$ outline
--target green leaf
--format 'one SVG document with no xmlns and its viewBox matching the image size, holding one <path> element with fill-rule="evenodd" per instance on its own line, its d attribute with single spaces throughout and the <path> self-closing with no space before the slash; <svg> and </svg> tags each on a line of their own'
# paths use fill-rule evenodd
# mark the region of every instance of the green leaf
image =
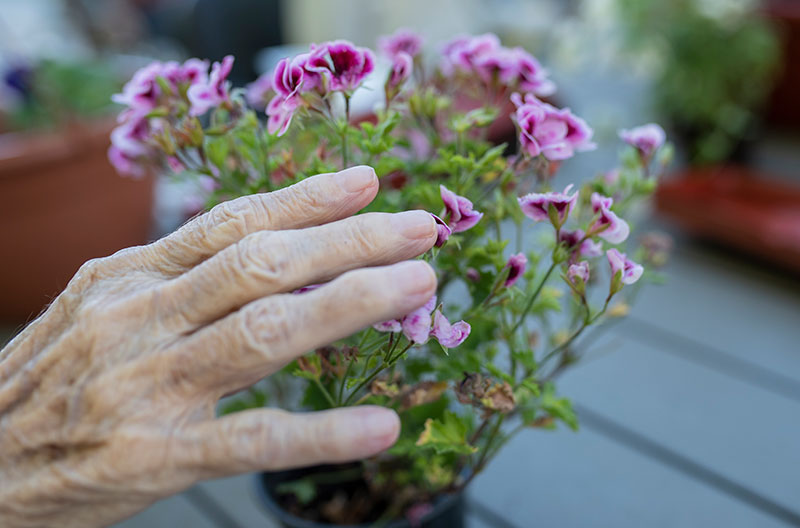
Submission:
<svg viewBox="0 0 800 528">
<path fill-rule="evenodd" d="M 466 440 L 467 426 L 455 413 L 450 412 L 446 412 L 441 421 L 430 418 L 426 420 L 424 430 L 415 444 L 420 447 L 430 447 L 438 454 L 446 453 L 471 454 L 477 451 L 476 447 L 470 445 Z"/>
<path fill-rule="evenodd" d="M 276 491 L 280 494 L 293 494 L 301 505 L 307 505 L 317 496 L 317 488 L 313 480 L 306 478 L 296 480 L 282 483 L 276 487 Z"/>
<path fill-rule="evenodd" d="M 554 418 L 560 420 L 572 429 L 578 431 L 578 422 L 577 417 L 572 407 L 570 400 L 566 398 L 560 398 L 555 395 L 554 389 L 552 384 L 547 384 L 543 393 L 541 400 L 541 408 Z"/>
</svg>

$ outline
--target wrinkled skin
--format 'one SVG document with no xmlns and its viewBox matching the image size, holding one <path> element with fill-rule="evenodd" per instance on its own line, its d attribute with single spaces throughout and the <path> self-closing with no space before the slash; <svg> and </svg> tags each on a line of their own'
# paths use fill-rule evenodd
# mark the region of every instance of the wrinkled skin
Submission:
<svg viewBox="0 0 800 528">
<path fill-rule="evenodd" d="M 86 263 L 50 308 L 0 352 L 0 527 L 90 527 L 111 524 L 201 480 L 245 472 L 357 459 L 375 454 L 393 444 L 399 432 L 399 420 L 392 410 L 369 406 L 301 414 L 260 408 L 216 419 L 215 406 L 220 397 L 251 385 L 305 352 L 377 322 L 399 317 L 423 305 L 436 290 L 434 271 L 424 261 L 402 262 L 429 250 L 437 236 L 431 215 L 421 211 L 351 216 L 374 198 L 378 185 L 372 168 L 356 167 L 339 173 L 317 176 L 275 193 L 251 196 L 224 203 L 161 240 Z M 333 279 L 329 284 L 302 294 L 290 294 L 295 288 Z"/>
</svg>

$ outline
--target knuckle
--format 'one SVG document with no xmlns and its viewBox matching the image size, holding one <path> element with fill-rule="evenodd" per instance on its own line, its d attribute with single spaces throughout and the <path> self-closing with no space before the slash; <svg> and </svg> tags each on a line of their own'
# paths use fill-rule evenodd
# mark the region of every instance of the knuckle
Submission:
<svg viewBox="0 0 800 528">
<path fill-rule="evenodd" d="M 240 238 L 245 236 L 250 230 L 250 226 L 257 224 L 257 213 L 252 204 L 253 202 L 249 197 L 245 197 L 219 204 L 211 209 L 204 218 L 204 221 L 210 229 L 202 231 L 220 230 L 226 234 L 231 234 Z"/>
<path fill-rule="evenodd" d="M 287 303 L 281 296 L 275 296 L 265 300 L 252 303 L 242 310 L 239 329 L 247 347 L 254 351 L 262 352 L 266 349 L 283 346 L 290 340 L 293 329 Z"/>
<path fill-rule="evenodd" d="M 234 273 L 238 275 L 252 278 L 260 282 L 277 283 L 290 271 L 292 259 L 292 249 L 285 237 L 276 232 L 260 232 L 246 237 L 234 246 Z"/>
</svg>

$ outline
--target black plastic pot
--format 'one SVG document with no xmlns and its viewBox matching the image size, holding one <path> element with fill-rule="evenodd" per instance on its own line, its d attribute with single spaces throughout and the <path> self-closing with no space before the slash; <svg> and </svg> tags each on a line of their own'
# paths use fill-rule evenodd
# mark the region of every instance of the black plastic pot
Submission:
<svg viewBox="0 0 800 528">
<path fill-rule="evenodd" d="M 368 528 L 372 524 L 346 525 L 335 525 L 304 519 L 286 511 L 277 501 L 276 489 L 281 483 L 297 479 L 325 468 L 323 465 L 318 467 L 256 474 L 256 490 L 266 509 L 284 528 Z M 414 528 L 463 528 L 465 512 L 463 493 L 453 495 L 445 495 L 434 501 L 432 510 L 422 517 L 421 521 Z M 385 528 L 412 528 L 412 525 L 406 519 L 399 519 L 376 525 Z"/>
</svg>

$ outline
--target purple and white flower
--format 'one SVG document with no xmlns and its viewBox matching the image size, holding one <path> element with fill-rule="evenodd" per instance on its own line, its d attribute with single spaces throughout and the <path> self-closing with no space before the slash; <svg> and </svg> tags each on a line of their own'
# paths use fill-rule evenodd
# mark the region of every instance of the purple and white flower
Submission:
<svg viewBox="0 0 800 528">
<path fill-rule="evenodd" d="M 508 276 L 505 281 L 504 286 L 507 287 L 513 286 L 524 273 L 526 269 L 528 261 L 526 257 L 523 253 L 517 253 L 510 257 L 506 265 L 509 270 Z"/>
<path fill-rule="evenodd" d="M 556 228 L 560 228 L 565 222 L 568 216 L 574 207 L 578 197 L 578 191 L 572 194 L 569 194 L 573 186 L 571 183 L 561 192 L 533 193 L 517 198 L 524 215 L 537 222 L 542 221 L 551 221 Z"/>
<path fill-rule="evenodd" d="M 473 205 L 471 201 L 464 197 L 458 195 L 447 189 L 444 185 L 440 185 L 440 194 L 445 206 L 448 217 L 448 224 L 454 233 L 463 232 L 475 226 L 483 216 L 483 213 L 473 210 Z"/>
<path fill-rule="evenodd" d="M 512 94 L 512 100 L 517 107 L 515 116 L 520 133 L 519 137 L 522 151 L 532 157 L 542 155 L 549 160 L 558 161 L 570 158 L 577 152 L 592 150 L 597 146 L 591 141 L 593 131 L 584 120 L 574 115 L 568 108 L 558 109 L 546 103 L 540 101 L 530 93 L 523 99 L 517 94 Z"/>
</svg>

